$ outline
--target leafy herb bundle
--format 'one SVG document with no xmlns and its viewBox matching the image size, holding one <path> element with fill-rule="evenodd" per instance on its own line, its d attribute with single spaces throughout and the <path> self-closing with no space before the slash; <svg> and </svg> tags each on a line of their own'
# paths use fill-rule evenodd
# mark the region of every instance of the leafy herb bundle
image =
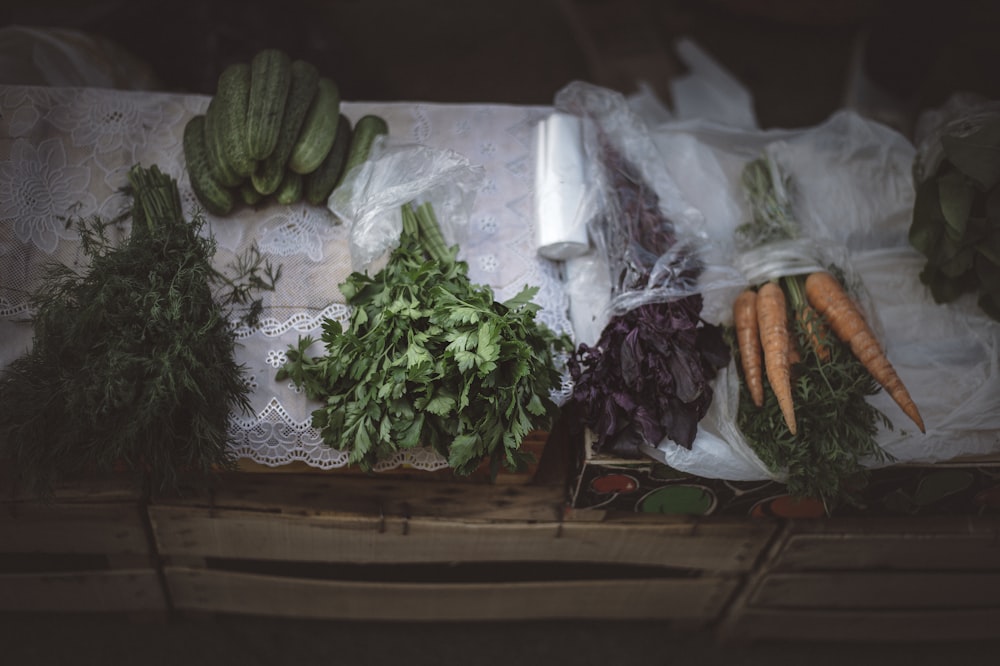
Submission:
<svg viewBox="0 0 1000 666">
<path fill-rule="evenodd" d="M 985 121 L 961 123 L 951 131 L 944 131 L 933 148 L 940 150 L 940 158 L 927 174 L 917 173 L 916 193 L 909 236 L 910 244 L 928 259 L 919 277 L 928 287 L 937 303 L 952 302 L 968 292 L 977 294 L 979 307 L 992 319 L 1000 321 L 1000 156 L 1000 116 L 993 114 Z"/>
<path fill-rule="evenodd" d="M 553 358 L 569 344 L 535 319 L 539 307 L 531 301 L 538 288 L 526 288 L 505 303 L 496 302 L 491 288 L 470 283 L 467 263 L 457 260 L 458 246 L 446 246 L 430 204 L 402 206 L 403 232 L 385 267 L 373 276 L 355 271 L 340 287 L 352 312 L 347 330 L 334 320 L 324 321 L 322 338 L 326 354 L 313 358 L 308 351 L 315 341 L 307 335 L 287 351 L 288 362 L 278 371 L 278 380 L 289 379 L 324 405 L 313 412 L 311 420 L 329 446 L 348 451 L 349 462 L 367 470 L 399 450 L 428 445 L 445 457 L 456 475 L 468 475 L 487 459 L 494 475 L 502 467 L 516 472 L 531 460 L 530 453 L 518 450 L 523 439 L 531 431 L 549 428 L 558 410 L 550 394 L 562 381 Z"/>
<path fill-rule="evenodd" d="M 644 441 L 655 446 L 667 437 L 684 448 L 692 447 L 699 421 L 705 416 L 713 396 L 711 382 L 720 367 L 727 366 L 730 356 L 720 328 L 701 320 L 702 298 L 698 292 L 670 300 L 651 300 L 612 317 L 593 346 L 581 344 L 568 365 L 574 382 L 573 401 L 582 407 L 582 420 L 598 437 L 593 450 L 630 458 L 640 457 L 639 445 Z M 607 177 L 608 212 L 601 229 L 609 264 L 620 269 L 615 282 L 619 293 L 662 285 L 681 290 L 693 288 L 702 268 L 701 260 L 689 247 L 679 248 L 675 225 L 661 210 L 659 197 L 634 166 L 604 138 L 601 145 L 602 167 Z M 673 251 L 673 256 L 664 271 L 662 258 Z"/>
<path fill-rule="evenodd" d="M 764 381 L 764 404 L 759 408 L 753 403 L 745 378 L 741 382 L 737 425 L 759 457 L 773 471 L 786 473 L 786 484 L 791 495 L 820 499 L 830 512 L 841 501 L 855 503 L 869 476 L 865 461 L 884 462 L 891 458 L 878 444 L 876 439 L 880 426 L 891 426 L 889 419 L 865 399 L 882 389 L 847 346 L 824 327 L 818 327 L 819 317 L 806 303 L 801 275 L 782 276 L 778 281 L 785 293 L 798 359 L 792 366 L 792 392 L 797 424 L 796 435 L 789 431 L 776 395 L 769 383 Z M 793 186 L 791 179 L 782 173 L 766 158 L 758 158 L 745 167 L 742 181 L 753 213 L 752 220 L 737 229 L 737 235 L 746 248 L 798 237 L 798 231 L 788 189 Z M 727 333 L 742 378 L 742 362 L 734 331 L 730 329 Z M 831 271 L 840 276 L 838 267 L 830 267 Z M 825 349 L 826 358 L 817 351 Z"/>
<path fill-rule="evenodd" d="M 243 276 L 226 277 L 211 266 L 215 241 L 200 234 L 203 218 L 184 219 L 176 182 L 154 166 L 148 169 L 135 166 L 128 175 L 133 201 L 131 234 L 120 246 L 113 243 L 106 232 L 112 222 L 97 220 L 76 222 L 89 264 L 82 275 L 62 265 L 51 266 L 34 298 L 32 349 L 12 363 L 0 379 L 0 435 L 27 487 L 43 495 L 56 481 L 82 473 L 106 473 L 123 467 L 159 489 L 178 489 L 182 479 L 195 479 L 234 463 L 227 446 L 231 411 L 248 408 L 249 388 L 234 357 L 235 340 L 231 321 L 219 301 L 248 308 L 248 317 L 260 312 L 259 302 L 250 302 L 254 289 L 273 287 L 278 275 L 254 253 L 242 261 Z M 220 285 L 225 295 L 212 293 Z"/>
</svg>

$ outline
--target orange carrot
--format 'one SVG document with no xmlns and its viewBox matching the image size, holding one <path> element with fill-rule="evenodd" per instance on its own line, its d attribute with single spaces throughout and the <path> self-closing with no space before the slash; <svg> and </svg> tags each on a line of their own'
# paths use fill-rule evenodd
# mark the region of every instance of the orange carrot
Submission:
<svg viewBox="0 0 1000 666">
<path fill-rule="evenodd" d="M 757 294 L 753 289 L 746 289 L 736 299 L 733 306 L 734 327 L 737 335 L 737 341 L 744 378 L 754 404 L 758 407 L 762 407 L 764 398 L 762 352 L 758 328 L 756 304 Z"/>
<path fill-rule="evenodd" d="M 818 314 L 812 306 L 807 305 L 796 313 L 796 318 L 799 324 L 808 335 L 809 343 L 821 361 L 826 362 L 830 360 L 831 355 L 831 351 L 823 342 L 820 331 L 821 321 Z"/>
<path fill-rule="evenodd" d="M 821 361 L 828 362 L 832 353 L 825 343 L 824 327 L 822 319 L 808 302 L 804 292 L 804 281 L 801 276 L 785 276 L 781 280 L 787 292 L 796 321 L 806 334 L 810 346 Z"/>
<path fill-rule="evenodd" d="M 789 342 L 788 362 L 790 366 L 800 363 L 802 359 L 799 347 L 797 343 L 797 338 L 793 324 L 791 320 L 788 320 L 787 334 Z"/>
<path fill-rule="evenodd" d="M 837 279 L 829 272 L 817 272 L 809 275 L 806 280 L 806 295 L 809 302 L 826 320 L 838 338 L 849 345 L 854 355 L 904 412 L 919 428 L 921 432 L 925 432 L 924 423 L 912 398 L 882 349 L 876 336 L 865 320 L 860 310 Z"/>
<path fill-rule="evenodd" d="M 759 288 L 757 298 L 757 308 L 758 324 L 763 351 L 765 370 L 768 381 L 777 399 L 789 431 L 794 435 L 797 431 L 791 385 L 791 368 L 792 338 L 789 333 L 789 326 L 785 294 L 777 282 L 767 282 Z"/>
</svg>

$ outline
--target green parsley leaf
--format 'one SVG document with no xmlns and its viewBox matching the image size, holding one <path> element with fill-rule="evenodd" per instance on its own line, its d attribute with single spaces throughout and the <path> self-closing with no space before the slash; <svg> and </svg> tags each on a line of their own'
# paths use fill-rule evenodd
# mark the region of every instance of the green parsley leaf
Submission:
<svg viewBox="0 0 1000 666">
<path fill-rule="evenodd" d="M 527 288 L 505 303 L 497 303 L 490 287 L 470 283 L 467 264 L 457 260 L 457 248 L 444 248 L 429 205 L 403 207 L 404 223 L 399 245 L 375 276 L 353 272 L 340 287 L 353 312 L 346 330 L 333 323 L 324 323 L 325 354 L 310 358 L 304 338 L 288 352 L 288 361 L 278 372 L 306 389 L 310 397 L 326 403 L 314 412 L 313 424 L 320 429 L 325 443 L 349 452 L 349 460 L 368 470 L 383 457 L 401 449 L 428 445 L 446 457 L 456 474 L 470 474 L 487 458 L 494 473 L 502 467 L 519 470 L 529 456 L 517 450 L 529 431 L 549 429 L 557 409 L 550 396 L 562 381 L 555 360 L 558 352 L 572 349 L 568 336 L 558 336 L 535 319 L 539 307 L 531 301 L 538 288 Z M 360 409 L 361 404 L 384 404 L 384 410 Z"/>
</svg>

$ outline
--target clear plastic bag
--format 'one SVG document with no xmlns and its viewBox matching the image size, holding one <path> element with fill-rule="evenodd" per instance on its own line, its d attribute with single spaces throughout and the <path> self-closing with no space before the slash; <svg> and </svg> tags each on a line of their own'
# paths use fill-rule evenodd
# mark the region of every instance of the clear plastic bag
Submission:
<svg viewBox="0 0 1000 666">
<path fill-rule="evenodd" d="M 385 136 L 376 137 L 369 159 L 348 173 L 328 201 L 328 207 L 338 218 L 349 225 L 350 251 L 354 270 L 364 270 L 383 258 L 397 246 L 402 229 L 401 206 L 410 202 L 432 204 L 445 239 L 450 245 L 461 244 L 466 234 L 472 205 L 484 179 L 484 170 L 456 152 L 428 147 L 420 144 L 394 143 Z"/>
<path fill-rule="evenodd" d="M 868 399 L 896 425 L 880 430 L 876 441 L 898 462 L 938 462 L 962 456 L 994 454 L 1000 450 L 1000 325 L 977 312 L 973 298 L 945 306 L 935 304 L 919 278 L 922 257 L 909 245 L 908 234 L 913 208 L 915 146 L 891 129 L 844 110 L 818 126 L 793 130 L 752 131 L 696 121 L 657 125 L 652 134 L 685 198 L 705 213 L 706 232 L 713 247 L 725 248 L 749 285 L 784 275 L 802 274 L 823 266 L 839 266 L 846 282 L 922 414 L 928 432 L 922 433 L 912 426 L 884 390 Z M 734 366 L 716 377 L 715 398 L 690 451 L 663 444 L 648 454 L 677 469 L 709 477 L 748 480 L 783 477 L 781 470 L 770 470 L 757 458 L 735 425 L 738 405 L 738 374 Z M 800 232 L 798 238 L 749 249 L 738 246 L 736 230 L 752 214 L 739 178 L 746 163 L 764 153 L 792 177 L 791 203 Z M 719 306 L 719 317 L 725 316 L 735 292 Z M 868 467 L 885 463 L 872 460 Z"/>
<path fill-rule="evenodd" d="M 664 161 L 645 124 L 631 109 L 627 100 L 620 94 L 588 83 L 574 82 L 560 90 L 555 99 L 555 110 L 580 117 L 583 121 L 583 144 L 586 160 L 592 165 L 591 180 L 594 191 L 589 200 L 594 209 L 587 215 L 590 237 L 595 249 L 606 260 L 612 291 L 608 303 L 609 314 L 620 314 L 647 303 L 677 299 L 695 293 L 732 286 L 741 282 L 741 277 L 716 251 L 705 232 L 705 221 L 701 211 L 689 204 L 669 173 L 663 167 Z"/>
<path fill-rule="evenodd" d="M 135 90 L 155 90 L 161 85 L 150 66 L 107 39 L 69 28 L 41 27 L 15 25 L 0 28 L 0 83 L 9 84 L 60 87 L 93 87 Z"/>
</svg>

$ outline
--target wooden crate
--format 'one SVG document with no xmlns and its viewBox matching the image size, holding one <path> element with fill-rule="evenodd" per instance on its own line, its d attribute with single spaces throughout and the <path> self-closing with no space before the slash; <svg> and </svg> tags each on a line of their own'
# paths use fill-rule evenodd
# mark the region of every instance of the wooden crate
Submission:
<svg viewBox="0 0 1000 666">
<path fill-rule="evenodd" d="M 166 612 L 166 603 L 143 507 L 135 490 L 119 480 L 84 480 L 56 488 L 53 499 L 45 501 L 19 493 L 7 468 L 0 466 L 0 486 L 6 490 L 0 500 L 0 612 L 105 612 L 155 614 Z"/>
<path fill-rule="evenodd" d="M 910 518 L 864 518 L 793 522 L 787 524 L 763 565 L 731 606 L 719 632 L 723 638 L 737 640 L 786 640 L 929 641 L 997 638 L 1000 633 L 1000 518 L 980 516 L 921 516 Z"/>
<path fill-rule="evenodd" d="M 413 479 L 425 481 L 446 481 L 468 483 L 488 483 L 494 485 L 520 485 L 532 483 L 541 469 L 549 451 L 564 445 L 560 442 L 549 446 L 549 442 L 564 436 L 562 432 L 554 434 L 546 431 L 530 431 L 522 441 L 519 449 L 533 455 L 533 461 L 526 465 L 524 469 L 515 472 L 501 468 L 495 476 L 491 475 L 488 461 L 484 462 L 469 474 L 462 476 L 456 475 L 451 468 L 428 470 L 417 469 L 403 465 L 399 467 L 376 472 L 363 470 L 354 465 L 325 470 L 314 467 L 303 461 L 296 461 L 276 466 L 269 466 L 243 457 L 237 461 L 237 470 L 244 473 L 281 474 L 317 474 L 329 476 L 349 476 L 374 480 L 383 479 Z"/>
<path fill-rule="evenodd" d="M 379 620 L 499 620 L 559 618 L 663 619 L 701 627 L 718 618 L 774 534 L 773 523 L 692 521 L 681 518 L 603 515 L 597 520 L 577 520 L 566 508 L 565 488 L 560 485 L 495 485 L 307 475 L 235 475 L 225 478 L 211 497 L 167 498 L 151 503 L 149 511 L 170 597 L 177 610 Z"/>
</svg>

